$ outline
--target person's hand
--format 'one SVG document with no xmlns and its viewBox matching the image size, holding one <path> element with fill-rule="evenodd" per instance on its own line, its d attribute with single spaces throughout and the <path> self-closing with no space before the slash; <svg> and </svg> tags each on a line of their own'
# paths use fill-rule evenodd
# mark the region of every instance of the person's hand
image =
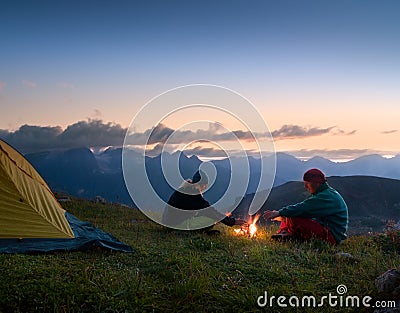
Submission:
<svg viewBox="0 0 400 313">
<path fill-rule="evenodd" d="M 274 210 L 272 211 L 268 210 L 264 212 L 263 217 L 264 219 L 269 220 L 275 219 L 275 218 L 279 216 L 279 211 Z"/>
<path fill-rule="evenodd" d="M 244 226 L 248 226 L 248 222 L 244 220 L 240 219 L 235 219 L 235 225 Z"/>
</svg>

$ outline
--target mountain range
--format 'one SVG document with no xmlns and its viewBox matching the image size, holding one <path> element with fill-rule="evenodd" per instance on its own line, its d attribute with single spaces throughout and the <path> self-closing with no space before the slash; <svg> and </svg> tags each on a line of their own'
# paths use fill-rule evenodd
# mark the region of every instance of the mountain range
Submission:
<svg viewBox="0 0 400 313">
<path fill-rule="evenodd" d="M 307 195 L 301 182 L 303 173 L 310 168 L 319 168 L 328 176 L 375 176 L 370 178 L 354 177 L 330 177 L 333 185 L 338 184 L 338 190 L 342 192 L 351 204 L 352 216 L 378 216 L 385 217 L 397 214 L 399 199 L 389 200 L 382 195 L 391 199 L 399 194 L 400 186 L 396 180 L 400 180 L 400 155 L 390 159 L 377 155 L 368 155 L 345 163 L 336 163 L 321 157 L 315 157 L 307 161 L 302 161 L 290 155 L 283 153 L 276 153 L 277 165 L 274 186 L 266 205 L 270 209 L 301 200 Z M 70 150 L 42 152 L 25 155 L 47 182 L 53 191 L 90 199 L 101 197 L 107 201 L 123 203 L 131 206 L 135 205 L 126 188 L 122 170 L 122 149 L 116 149 L 110 148 L 100 153 L 93 153 L 88 147 Z M 231 176 L 231 159 L 213 160 L 216 171 L 216 177 L 213 186 L 203 195 L 212 205 L 227 191 Z M 146 157 L 146 168 L 150 182 L 157 193 L 164 201 L 168 201 L 173 189 L 167 182 L 162 172 L 161 165 L 161 155 L 154 157 Z M 237 169 L 244 178 L 250 170 L 249 180 L 244 198 L 238 212 L 243 214 L 243 203 L 249 200 L 256 190 L 261 171 L 261 163 L 259 159 L 248 157 L 249 168 L 242 166 Z M 187 157 L 184 153 L 176 152 L 173 154 L 162 154 L 167 163 L 179 159 L 179 168 L 183 179 L 189 179 L 203 162 L 196 156 Z M 243 195 L 239 190 L 243 186 L 233 186 L 233 195 L 230 200 L 233 206 L 243 200 L 237 196 Z M 132 166 L 138 166 L 139 155 L 131 151 Z M 388 208 L 382 207 L 385 202 Z M 350 190 L 356 190 L 354 195 Z"/>
<path fill-rule="evenodd" d="M 122 149 L 110 148 L 100 153 L 93 153 L 89 148 L 80 148 L 76 149 L 43 152 L 24 155 L 28 159 L 48 183 L 52 190 L 75 196 L 92 199 L 98 196 L 108 201 L 134 205 L 125 185 L 122 170 Z M 290 155 L 283 153 L 277 153 L 277 167 L 274 188 L 293 181 L 301 181 L 303 173 L 309 168 L 319 168 L 328 176 L 353 176 L 357 175 L 382 177 L 394 179 L 400 179 L 400 155 L 390 159 L 377 155 L 368 155 L 345 163 L 336 163 L 321 157 L 315 157 L 307 161 L 302 161 Z M 212 161 L 217 173 L 214 185 L 203 195 L 211 204 L 215 203 L 226 191 L 230 181 L 231 173 L 230 165 L 233 160 L 226 159 Z M 150 182 L 157 193 L 166 202 L 174 190 L 166 181 L 161 169 L 161 155 L 154 157 L 146 157 L 146 168 Z M 202 162 L 197 156 L 188 157 L 184 153 L 174 152 L 179 154 L 179 168 L 184 179 L 191 178 Z M 261 163 L 259 159 L 248 157 L 250 176 L 246 194 L 251 194 L 256 192 L 258 181 L 261 174 Z M 167 160 L 172 159 L 176 160 L 176 154 L 171 155 L 166 153 L 162 156 Z M 233 186 L 233 195 L 240 195 L 240 191 L 236 193 L 242 186 Z M 248 169 L 244 167 L 237 169 L 240 175 L 244 175 Z M 139 166 L 134 162 L 141 157 L 136 158 L 133 150 L 132 167 Z M 238 201 L 237 196 L 231 198 L 232 206 Z"/>
</svg>

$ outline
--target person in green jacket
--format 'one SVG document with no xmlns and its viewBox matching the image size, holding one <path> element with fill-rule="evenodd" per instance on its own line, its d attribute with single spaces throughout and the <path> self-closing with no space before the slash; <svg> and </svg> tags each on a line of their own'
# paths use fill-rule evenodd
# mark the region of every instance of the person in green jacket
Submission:
<svg viewBox="0 0 400 313">
<path fill-rule="evenodd" d="M 281 220 L 280 228 L 277 234 L 272 236 L 273 239 L 284 239 L 297 238 L 305 240 L 315 238 L 323 240 L 335 245 L 347 238 L 348 216 L 348 209 L 344 200 L 340 194 L 328 184 L 324 173 L 317 169 L 311 169 L 304 173 L 303 179 L 305 188 L 311 193 L 311 196 L 302 202 L 292 205 L 286 206 L 277 211 L 272 211 L 268 210 L 262 215 L 266 219 Z"/>
</svg>

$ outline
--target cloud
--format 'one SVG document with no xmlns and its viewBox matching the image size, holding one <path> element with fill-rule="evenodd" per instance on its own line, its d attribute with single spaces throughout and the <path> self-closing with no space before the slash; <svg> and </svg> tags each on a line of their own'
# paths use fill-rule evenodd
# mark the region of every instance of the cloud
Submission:
<svg viewBox="0 0 400 313">
<path fill-rule="evenodd" d="M 89 120 L 87 121 L 81 121 L 69 126 L 60 134 L 59 139 L 63 145 L 72 146 L 121 146 L 127 129 L 121 127 L 119 124 L 108 123 L 104 123 L 100 120 Z"/>
<path fill-rule="evenodd" d="M 14 132 L 10 132 L 6 130 L 0 130 L 0 137 L 23 153 L 29 153 L 48 150 L 61 149 L 67 149 L 81 147 L 93 147 L 116 146 L 122 146 L 126 130 L 118 124 L 108 123 L 104 123 L 100 120 L 89 120 L 75 123 L 69 126 L 64 131 L 60 126 L 50 127 L 24 125 Z"/>
<path fill-rule="evenodd" d="M 219 157 L 217 158 L 223 157 L 227 157 L 229 153 L 229 151 L 224 151 L 220 149 L 216 149 L 212 147 L 205 147 L 197 146 L 195 147 L 190 149 L 186 149 L 185 148 L 184 153 L 189 156 L 194 155 L 201 157 Z"/>
<path fill-rule="evenodd" d="M 354 135 L 357 131 L 358 130 L 354 130 L 352 131 L 344 134 L 347 135 Z"/>
<path fill-rule="evenodd" d="M 164 144 L 168 141 L 169 144 L 176 144 L 187 143 L 195 141 L 211 141 L 215 142 L 243 140 L 247 141 L 254 140 L 254 136 L 252 132 L 248 131 L 237 130 L 230 132 L 220 132 L 224 129 L 217 123 L 210 123 L 208 129 L 198 129 L 194 131 L 190 130 L 175 130 L 166 126 L 166 125 L 160 123 L 157 126 L 147 130 L 142 133 L 134 132 L 129 135 L 129 143 L 133 145 L 138 145 L 146 143 L 150 145 L 160 143 Z M 262 134 L 254 134 L 256 135 L 266 137 Z"/>
<path fill-rule="evenodd" d="M 224 129 L 222 124 L 217 122 L 213 122 L 215 123 L 209 123 L 209 130 L 215 133 L 217 133 Z"/>
<path fill-rule="evenodd" d="M 398 132 L 398 130 L 386 130 L 388 131 L 383 131 L 380 133 L 385 134 L 390 134 Z"/>
<path fill-rule="evenodd" d="M 158 124 L 158 125 L 150 130 L 150 129 L 145 132 L 144 135 L 148 136 L 149 140 L 148 138 L 147 144 L 164 143 L 168 140 L 168 139 L 174 132 L 174 130 L 162 124 Z M 178 134 L 182 133 L 178 131 Z"/>
<path fill-rule="evenodd" d="M 341 129 L 337 128 L 335 128 L 335 130 L 331 133 L 334 135 L 341 135 L 348 136 L 353 135 L 358 131 L 356 130 L 352 130 L 354 131 L 347 132 Z"/>
<path fill-rule="evenodd" d="M 5 82 L 1 81 L 0 82 L 0 91 L 3 90 L 6 85 Z"/>
<path fill-rule="evenodd" d="M 311 137 L 323 135 L 329 133 L 335 128 L 334 126 L 326 128 L 312 127 L 304 127 L 297 125 L 284 125 L 278 130 L 276 130 L 272 132 L 272 137 L 273 135 L 274 140 L 295 139 Z"/>
<path fill-rule="evenodd" d="M 102 114 L 101 110 L 98 109 L 94 109 L 94 116 L 95 118 L 99 118 L 103 115 Z"/>
<path fill-rule="evenodd" d="M 240 140 L 249 141 L 253 141 L 255 140 L 255 136 L 257 136 L 257 138 L 265 137 L 266 136 L 258 133 L 253 133 L 250 131 L 235 130 L 235 131 L 219 134 L 214 137 L 217 141 L 234 141 L 238 139 Z"/>
<path fill-rule="evenodd" d="M 169 144 L 178 144 L 184 142 L 188 142 L 206 139 L 205 134 L 200 131 L 195 132 L 188 130 L 176 130 L 172 129 L 161 123 L 157 125 L 157 126 L 147 130 L 142 133 L 136 132 L 129 134 L 129 143 L 133 145 L 141 145 L 147 143 L 148 145 L 159 144 L 164 144 L 168 141 Z"/>
<path fill-rule="evenodd" d="M 85 121 L 80 121 L 70 125 L 64 130 L 60 127 L 23 125 L 17 131 L 0 130 L 0 138 L 4 139 L 22 152 L 26 153 L 57 149 L 66 149 L 80 147 L 91 147 L 122 146 L 127 129 L 118 124 L 112 123 L 106 123 L 98 119 L 89 119 Z M 227 142 L 239 140 L 250 141 L 255 139 L 252 132 L 248 131 L 236 130 L 228 133 L 219 123 L 210 123 L 208 129 L 186 130 L 175 130 L 163 124 L 158 125 L 143 132 L 134 132 L 128 135 L 128 144 L 140 149 L 147 142 L 148 148 L 146 153 L 156 154 L 163 149 L 170 152 L 175 150 L 183 144 L 194 142 Z M 315 127 L 303 127 L 296 125 L 285 125 L 271 133 L 275 140 L 294 139 L 300 139 L 329 133 L 347 135 L 354 133 L 355 131 L 347 133 L 334 127 L 323 128 Z M 220 150 L 199 144 L 194 148 L 187 147 L 187 153 L 205 156 L 222 156 Z M 254 135 L 258 138 L 270 139 L 268 135 L 259 133 Z M 95 110 L 95 114 L 101 114 L 100 110 Z"/>
<path fill-rule="evenodd" d="M 36 88 L 37 86 L 37 84 L 35 82 L 26 80 L 23 80 L 22 82 L 23 86 L 30 88 Z"/>
<path fill-rule="evenodd" d="M 162 124 L 160 124 L 153 128 L 145 131 L 144 133 L 135 133 L 130 135 L 130 139 L 133 143 L 144 143 L 148 138 L 148 144 L 166 143 L 167 139 L 169 144 L 178 144 L 184 142 L 188 142 L 205 140 L 218 142 L 225 141 L 234 141 L 238 140 L 253 141 L 256 139 L 268 139 L 270 138 L 269 134 L 255 133 L 250 131 L 236 130 L 230 132 L 222 131 L 225 129 L 218 123 L 210 123 L 208 129 L 199 129 L 195 131 L 189 130 L 174 130 Z M 273 131 L 271 134 L 274 140 L 299 139 L 324 135 L 329 133 L 333 135 L 343 135 L 347 136 L 356 134 L 356 130 L 348 132 L 342 130 L 334 126 L 325 128 L 315 127 L 305 127 L 297 125 L 283 125 L 280 129 Z"/>
<path fill-rule="evenodd" d="M 157 144 L 153 149 L 146 151 L 146 155 L 151 157 L 156 156 L 162 153 L 163 151 L 164 153 L 164 144 Z"/>
<path fill-rule="evenodd" d="M 5 130 L 0 130 L 0 137 L 9 143 L 22 152 L 31 151 L 42 150 L 51 147 L 57 146 L 57 138 L 62 132 L 61 127 L 46 127 L 36 126 L 24 125 L 14 132 L 10 132 Z"/>
<path fill-rule="evenodd" d="M 188 148 L 186 147 L 183 152 L 185 155 L 190 156 L 194 155 L 200 158 L 210 159 L 221 158 L 225 158 L 229 156 L 243 156 L 243 151 L 233 150 L 228 150 L 216 149 L 212 147 L 194 146 L 196 147 Z M 157 156 L 162 153 L 168 153 L 172 154 L 178 151 L 178 146 L 174 145 L 156 144 L 153 148 L 146 150 L 146 156 L 153 157 Z M 132 150 L 142 153 L 141 149 L 132 148 Z M 251 151 L 247 151 L 248 152 L 251 156 Z"/>
</svg>

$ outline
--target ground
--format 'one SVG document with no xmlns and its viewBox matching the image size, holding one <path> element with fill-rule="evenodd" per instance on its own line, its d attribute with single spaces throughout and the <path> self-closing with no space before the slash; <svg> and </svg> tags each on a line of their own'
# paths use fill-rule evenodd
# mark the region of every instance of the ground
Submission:
<svg viewBox="0 0 400 313">
<path fill-rule="evenodd" d="M 376 301 L 386 299 L 376 291 L 374 284 L 375 278 L 390 268 L 397 268 L 400 261 L 397 246 L 371 235 L 351 237 L 335 248 L 319 241 L 278 243 L 271 240 L 270 235 L 275 231 L 276 225 L 261 228 L 257 238 L 237 237 L 231 228 L 219 225 L 220 235 L 212 236 L 196 233 L 170 230 L 152 222 L 138 211 L 124 206 L 100 203 L 74 199 L 61 203 L 67 210 L 81 219 L 91 222 L 134 248 L 134 253 L 120 253 L 100 251 L 70 252 L 41 255 L 0 255 L 0 312 L 224 312 L 368 312 L 374 309 L 364 307 L 361 302 L 358 308 L 345 303 L 346 296 L 356 296 L 361 300 L 367 296 L 373 298 L 367 304 L 375 305 Z M 314 296 L 318 305 L 324 296 L 326 297 L 322 307 L 308 308 L 308 301 Z M 281 308 L 277 301 L 279 296 L 285 296 L 287 308 Z M 337 296 L 336 308 L 328 303 L 328 295 Z M 305 300 L 305 307 L 294 308 L 296 297 L 301 301 Z M 344 285 L 347 290 L 339 300 L 338 285 Z M 258 302 L 262 305 L 265 299 L 269 299 L 264 307 L 259 307 Z"/>
</svg>

